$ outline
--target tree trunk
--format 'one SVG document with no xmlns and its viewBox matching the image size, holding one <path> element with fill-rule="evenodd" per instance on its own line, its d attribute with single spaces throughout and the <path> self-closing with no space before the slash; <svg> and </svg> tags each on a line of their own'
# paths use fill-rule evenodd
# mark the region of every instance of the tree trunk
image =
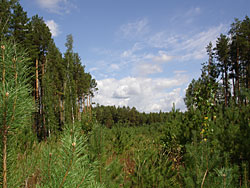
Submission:
<svg viewBox="0 0 250 188">
<path fill-rule="evenodd" d="M 224 98 L 224 103 L 226 106 L 226 90 L 225 83 L 226 85 L 225 80 L 225 70 L 222 74 L 222 80 L 223 84 L 222 82 L 223 86 Z"/>
<path fill-rule="evenodd" d="M 225 66 L 225 106 L 229 105 L 228 104 L 228 76 L 227 69 Z"/>
<path fill-rule="evenodd" d="M 78 97 L 77 110 L 77 118 L 79 122 L 81 119 L 81 114 L 80 109 L 81 101 L 83 101 L 79 98 Z"/>
<path fill-rule="evenodd" d="M 91 114 L 91 95 L 89 95 L 89 111 Z"/>
<path fill-rule="evenodd" d="M 5 120 L 4 122 L 3 138 L 3 188 L 7 188 L 7 135 L 8 131 L 7 126 Z"/>
<path fill-rule="evenodd" d="M 236 97 L 235 84 L 235 78 L 234 75 L 232 79 L 233 89 L 233 97 L 235 104 L 236 102 Z"/>
<path fill-rule="evenodd" d="M 39 98 L 39 92 L 38 87 L 39 83 L 38 76 L 38 59 L 36 59 L 36 89 L 35 87 L 36 95 L 36 100 L 40 99 Z"/>
<path fill-rule="evenodd" d="M 92 112 L 90 111 L 92 111 L 91 107 L 92 108 L 91 95 L 89 95 L 89 110 L 90 120 L 92 120 Z"/>
<path fill-rule="evenodd" d="M 43 135 L 46 140 L 47 134 L 46 122 L 45 115 L 45 103 L 44 105 L 45 99 L 45 82 L 44 77 L 45 73 L 45 69 L 46 59 L 45 61 L 42 65 L 42 83 L 40 101 L 41 99 L 41 112 L 43 124 Z"/>
<path fill-rule="evenodd" d="M 250 63 L 248 60 L 246 68 L 246 80 L 247 78 L 246 84 L 247 84 L 246 88 L 250 89 Z"/>
<path fill-rule="evenodd" d="M 39 93 L 39 76 L 38 69 L 39 71 L 38 64 L 38 59 L 36 59 L 36 74 L 35 89 L 35 102 L 37 103 L 38 107 L 38 111 L 36 113 L 35 120 L 35 124 L 38 137 L 40 138 L 41 134 L 40 122 L 39 121 L 40 108 Z"/>
<path fill-rule="evenodd" d="M 239 103 L 239 92 L 240 94 L 239 85 L 239 49 L 237 46 L 236 64 L 235 70 L 236 76 L 236 96 L 237 94 L 236 98 L 238 103 Z"/>
<path fill-rule="evenodd" d="M 86 114 L 85 99 L 85 95 L 83 95 L 83 102 L 82 100 L 83 110 L 84 114 Z"/>
<path fill-rule="evenodd" d="M 7 188 L 7 135 L 8 131 L 7 122 L 7 110 L 6 101 L 8 98 L 8 93 L 5 94 L 7 95 L 3 95 L 3 127 L 2 131 L 3 135 L 3 148 L 2 152 L 3 152 L 2 156 L 3 162 L 3 173 L 2 171 L 3 179 L 3 188 Z M 3 64 L 2 79 L 3 88 L 5 88 L 5 58 L 4 54 L 5 46 L 1 46 L 2 50 L 2 60 Z"/>
<path fill-rule="evenodd" d="M 88 98 L 89 96 L 87 94 L 87 112 L 88 114 L 89 104 L 88 102 L 89 102 Z"/>
<path fill-rule="evenodd" d="M 67 85 L 66 81 L 64 81 L 63 92 L 64 93 L 61 100 L 62 100 L 62 121 L 64 126 L 66 118 L 65 107 L 65 100 L 66 96 L 65 98 L 66 94 L 66 87 Z"/>
</svg>

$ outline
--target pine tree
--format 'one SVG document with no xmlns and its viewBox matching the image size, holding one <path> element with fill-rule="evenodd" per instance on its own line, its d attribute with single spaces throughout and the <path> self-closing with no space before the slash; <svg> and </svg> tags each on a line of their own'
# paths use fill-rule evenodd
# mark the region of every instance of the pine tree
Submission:
<svg viewBox="0 0 250 188">
<path fill-rule="evenodd" d="M 9 32 L 11 16 L 12 16 L 11 11 L 12 7 L 14 6 L 17 1 L 18 0 L 1 0 L 0 3 L 0 37 L 1 41 L 2 41 L 7 38 L 9 38 Z"/>
<path fill-rule="evenodd" d="M 249 52 L 250 50 L 250 21 L 249 17 L 246 16 L 244 20 L 241 23 L 240 31 L 239 36 L 242 42 L 241 49 L 240 48 L 241 59 L 243 67 L 243 84 L 245 88 L 249 89 L 250 87 L 250 56 Z"/>
<path fill-rule="evenodd" d="M 79 125 L 78 126 L 76 122 L 74 125 L 65 125 L 62 137 L 59 143 L 60 147 L 48 147 L 44 152 L 44 164 L 49 164 L 43 166 L 42 169 L 43 180 L 40 187 L 56 187 L 60 188 L 81 187 L 104 187 L 97 182 L 95 177 L 95 173 L 96 166 L 95 162 L 91 161 L 87 149 L 87 138 L 82 132 Z"/>
<path fill-rule="evenodd" d="M 234 94 L 236 102 L 243 105 L 243 101 L 247 102 L 245 97 L 243 97 L 243 93 L 242 92 L 245 88 L 249 88 L 250 78 L 249 74 L 250 75 L 249 71 L 250 67 L 249 63 L 250 61 L 249 52 L 248 54 L 250 47 L 249 35 L 250 27 L 250 19 L 246 16 L 244 20 L 242 21 L 235 19 L 235 21 L 231 26 L 229 33 L 231 37 L 230 55 L 232 62 L 232 67 L 231 69 L 233 78 L 235 81 Z"/>
<path fill-rule="evenodd" d="M 24 44 L 27 42 L 26 39 L 28 32 L 28 25 L 29 19 L 27 16 L 27 12 L 25 12 L 19 2 L 18 2 L 14 4 L 12 9 L 13 13 L 11 15 L 9 27 L 10 32 L 9 30 L 11 36 L 15 38 L 14 39 L 17 43 Z"/>
<path fill-rule="evenodd" d="M 45 124 L 47 128 L 46 135 L 50 136 L 52 134 L 56 134 L 58 130 L 62 130 L 62 114 L 61 103 L 63 87 L 63 80 L 65 79 L 63 67 L 63 62 L 62 55 L 59 50 L 55 45 L 56 44 L 52 41 L 51 41 L 48 48 L 48 53 L 46 56 L 46 61 L 44 69 L 44 74 L 42 82 L 43 83 L 42 87 L 44 92 L 43 96 L 43 118 L 45 122 L 43 123 Z"/>
<path fill-rule="evenodd" d="M 75 96 L 74 90 L 75 84 L 73 78 L 73 55 L 73 37 L 72 35 L 68 35 L 67 38 L 65 45 L 65 47 L 67 47 L 66 53 L 64 55 L 64 61 L 65 71 L 66 77 L 64 81 L 64 90 L 63 88 L 64 96 L 64 103 L 63 101 L 64 107 L 64 115 L 65 121 L 66 123 L 70 123 L 74 121 L 74 114 L 75 100 L 74 102 Z"/>
<path fill-rule="evenodd" d="M 15 141 L 17 133 L 21 131 L 25 126 L 29 125 L 34 108 L 33 101 L 30 94 L 29 80 L 28 73 L 29 73 L 28 64 L 29 64 L 28 59 L 22 49 L 18 48 L 15 44 L 8 42 L 1 42 L 0 67 L 0 81 L 1 79 L 0 88 L 1 93 L 0 96 L 0 118 L 1 150 L 1 183 L 3 186 L 3 188 L 7 188 L 7 185 L 11 187 L 16 187 L 20 185 L 20 177 L 17 176 L 15 167 L 16 161 L 16 152 L 17 146 Z"/>
<path fill-rule="evenodd" d="M 223 82 L 225 102 L 225 106 L 227 106 L 229 101 L 230 92 L 229 89 L 230 89 L 229 84 L 229 78 L 228 73 L 230 64 L 229 55 L 230 50 L 229 45 L 229 38 L 226 36 L 222 34 L 221 33 L 220 38 L 217 39 L 216 48 L 216 56 L 219 62 L 218 66 L 220 67 L 220 70 Z"/>
<path fill-rule="evenodd" d="M 44 123 L 44 111 L 43 113 L 44 105 L 44 99 L 43 101 L 44 95 L 44 91 L 42 86 L 45 84 L 41 82 L 44 80 L 44 69 L 46 61 L 46 56 L 48 51 L 48 47 L 50 43 L 51 39 L 51 34 L 49 29 L 42 18 L 37 15 L 36 15 L 34 16 L 33 16 L 28 26 L 27 43 L 24 45 L 27 47 L 29 54 L 30 58 L 31 58 L 33 63 L 31 67 L 33 72 L 34 73 L 30 76 L 34 77 L 30 85 L 35 86 L 34 89 L 33 95 L 35 99 L 37 106 L 37 111 L 35 115 L 35 118 L 34 127 L 36 130 L 37 134 L 40 139 L 46 136 L 46 126 Z"/>
<path fill-rule="evenodd" d="M 239 55 L 240 41 L 238 36 L 240 24 L 240 21 L 237 19 L 235 19 L 235 21 L 232 25 L 231 23 L 231 28 L 229 32 L 230 36 L 231 34 L 231 39 L 232 41 L 230 46 L 230 50 L 231 68 L 231 76 L 233 80 L 233 92 L 234 98 L 236 103 L 239 103 L 240 89 L 240 66 Z"/>
</svg>

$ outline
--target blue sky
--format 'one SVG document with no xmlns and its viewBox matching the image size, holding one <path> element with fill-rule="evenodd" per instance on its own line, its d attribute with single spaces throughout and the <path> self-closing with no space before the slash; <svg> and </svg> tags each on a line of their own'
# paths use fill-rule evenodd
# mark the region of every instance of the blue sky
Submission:
<svg viewBox="0 0 250 188">
<path fill-rule="evenodd" d="M 30 17 L 36 14 L 44 18 L 52 33 L 56 44 L 63 54 L 65 50 L 64 46 L 67 34 L 72 34 L 74 39 L 74 51 L 79 53 L 88 73 L 89 71 L 97 81 L 99 90 L 93 100 L 94 102 L 105 105 L 128 106 L 134 106 L 140 111 L 150 112 L 167 111 L 171 110 L 173 102 L 180 110 L 185 110 L 185 105 L 183 99 L 185 95 L 185 90 L 193 78 L 197 79 L 200 75 L 201 64 L 208 59 L 205 48 L 210 41 L 216 44 L 216 38 L 222 33 L 226 34 L 235 18 L 243 19 L 246 15 L 250 16 L 250 0 L 244 0 L 150 0 L 29 0 L 20 0 L 21 4 Z"/>
</svg>

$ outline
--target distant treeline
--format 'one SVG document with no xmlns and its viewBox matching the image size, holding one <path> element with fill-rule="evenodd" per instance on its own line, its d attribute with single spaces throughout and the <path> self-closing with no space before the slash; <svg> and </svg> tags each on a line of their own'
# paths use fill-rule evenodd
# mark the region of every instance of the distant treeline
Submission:
<svg viewBox="0 0 250 188">
<path fill-rule="evenodd" d="M 95 112 L 95 116 L 97 120 L 100 124 L 105 125 L 106 127 L 110 128 L 115 125 L 132 126 L 138 126 L 149 125 L 155 123 L 162 123 L 167 121 L 169 116 L 169 112 L 152 112 L 148 113 L 142 112 L 137 111 L 135 107 L 131 107 L 133 108 L 122 106 L 124 107 L 109 106 L 97 105 L 97 106 L 93 108 L 93 112 Z"/>
</svg>

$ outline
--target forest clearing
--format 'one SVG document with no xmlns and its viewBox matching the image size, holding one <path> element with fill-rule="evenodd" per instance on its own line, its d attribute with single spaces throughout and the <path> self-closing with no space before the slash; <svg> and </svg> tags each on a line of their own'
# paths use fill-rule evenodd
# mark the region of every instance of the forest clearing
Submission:
<svg viewBox="0 0 250 188">
<path fill-rule="evenodd" d="M 174 102 L 171 111 L 147 112 L 138 111 L 135 107 L 110 105 L 93 104 L 92 100 L 98 90 L 98 85 L 94 76 L 87 72 L 78 53 L 73 50 L 73 35 L 66 35 L 65 53 L 61 53 L 55 43 L 50 30 L 43 19 L 37 15 L 29 18 L 19 2 L 11 1 L 0 1 L 0 34 L 1 38 L 0 47 L 0 172 L 0 187 L 7 188 L 78 188 L 83 187 L 134 188 L 192 187 L 211 188 L 250 187 L 250 50 L 250 20 L 247 15 L 243 20 L 235 19 L 226 33 L 221 33 L 216 40 L 216 44 L 208 43 L 206 48 L 207 56 L 207 61 L 202 64 L 201 74 L 198 79 L 193 79 L 187 88 L 184 100 L 186 106 L 185 110 L 177 109 Z"/>
</svg>

